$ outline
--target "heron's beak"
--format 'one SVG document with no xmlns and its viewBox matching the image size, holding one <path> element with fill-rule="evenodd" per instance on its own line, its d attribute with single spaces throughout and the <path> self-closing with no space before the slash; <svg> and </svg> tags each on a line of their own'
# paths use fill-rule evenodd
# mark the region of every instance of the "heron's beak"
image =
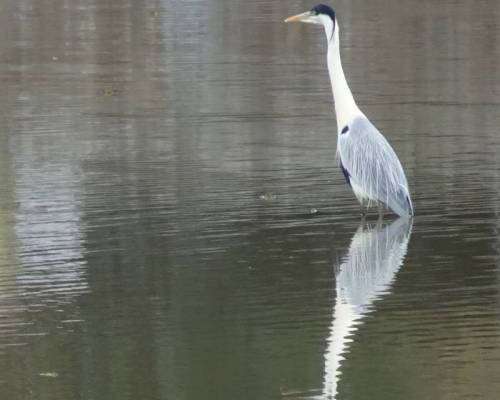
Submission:
<svg viewBox="0 0 500 400">
<path fill-rule="evenodd" d="M 308 11 L 297 15 L 291 16 L 285 19 L 284 22 L 312 22 L 310 16 L 311 18 L 312 14 L 310 11 Z"/>
</svg>

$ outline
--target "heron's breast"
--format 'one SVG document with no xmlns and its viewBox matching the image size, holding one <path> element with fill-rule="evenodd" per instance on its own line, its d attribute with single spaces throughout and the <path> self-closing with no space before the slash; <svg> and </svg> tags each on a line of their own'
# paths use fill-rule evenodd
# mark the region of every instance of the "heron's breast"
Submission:
<svg viewBox="0 0 500 400">
<path fill-rule="evenodd" d="M 351 179 L 350 182 L 351 187 L 355 195 L 359 202 L 361 202 L 366 199 L 370 199 L 369 198 L 367 194 L 363 189 L 361 185 L 358 184 L 355 180 Z"/>
</svg>

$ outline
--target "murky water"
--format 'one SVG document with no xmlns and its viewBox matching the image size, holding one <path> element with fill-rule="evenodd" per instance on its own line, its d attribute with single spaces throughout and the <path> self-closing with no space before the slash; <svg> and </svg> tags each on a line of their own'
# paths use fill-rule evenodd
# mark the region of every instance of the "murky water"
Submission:
<svg viewBox="0 0 500 400">
<path fill-rule="evenodd" d="M 311 8 L 312 3 L 226 0 L 136 2 L 20 0 L 0 6 L 0 91 L 0 399 L 107 399 L 396 399 L 497 399 L 500 388 L 500 83 L 500 2 L 425 1 L 339 1 L 334 4 L 340 18 L 344 67 L 358 103 L 396 148 L 407 172 L 417 213 L 411 224 L 400 220 L 360 224 L 357 204 L 335 163 L 335 123 L 325 58 L 324 34 L 319 27 L 282 24 L 283 17 Z"/>
</svg>

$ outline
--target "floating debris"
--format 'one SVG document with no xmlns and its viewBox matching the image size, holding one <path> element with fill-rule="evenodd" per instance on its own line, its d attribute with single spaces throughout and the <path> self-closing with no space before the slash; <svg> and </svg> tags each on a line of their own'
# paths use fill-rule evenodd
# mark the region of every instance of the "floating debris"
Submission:
<svg viewBox="0 0 500 400">
<path fill-rule="evenodd" d="M 43 372 L 39 374 L 40 376 L 45 377 L 52 378 L 56 378 L 60 375 L 56 372 Z"/>
<path fill-rule="evenodd" d="M 277 199 L 277 195 L 272 193 L 264 193 L 259 196 L 259 199 L 266 201 L 272 201 Z"/>
<path fill-rule="evenodd" d="M 314 208 L 311 208 L 309 212 L 310 212 L 311 215 L 314 215 L 318 214 L 319 210 L 318 212 L 318 209 Z"/>
<path fill-rule="evenodd" d="M 113 88 L 109 87 L 105 88 L 104 87 L 101 91 L 102 96 L 108 97 L 113 96 L 117 93 L 116 92 Z"/>
</svg>

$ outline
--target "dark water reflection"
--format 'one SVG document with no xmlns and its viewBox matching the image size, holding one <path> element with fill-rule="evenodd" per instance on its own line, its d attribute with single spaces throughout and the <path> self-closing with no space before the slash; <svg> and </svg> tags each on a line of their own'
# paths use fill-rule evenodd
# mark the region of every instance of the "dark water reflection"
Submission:
<svg viewBox="0 0 500 400">
<path fill-rule="evenodd" d="M 305 2 L 182 1 L 123 2 L 22 0 L 1 6 L 0 77 L 0 399 L 253 399 L 331 397 L 342 399 L 497 399 L 500 388 L 500 328 L 499 293 L 500 237 L 499 34 L 500 5 L 495 1 L 471 2 L 395 2 L 338 1 L 335 5 L 341 19 L 343 63 L 359 104 L 393 144 L 405 165 L 417 212 L 409 245 L 397 221 L 359 231 L 358 207 L 335 165 L 335 131 L 322 32 L 310 26 L 285 26 L 283 17 L 311 7 Z M 366 270 L 366 298 L 359 303 L 344 335 L 334 311 L 342 299 L 342 272 L 355 265 Z M 381 283 L 373 279 L 378 264 L 388 269 Z M 353 264 L 353 251 L 367 262 Z M 405 251 L 404 266 L 396 262 Z"/>
</svg>

